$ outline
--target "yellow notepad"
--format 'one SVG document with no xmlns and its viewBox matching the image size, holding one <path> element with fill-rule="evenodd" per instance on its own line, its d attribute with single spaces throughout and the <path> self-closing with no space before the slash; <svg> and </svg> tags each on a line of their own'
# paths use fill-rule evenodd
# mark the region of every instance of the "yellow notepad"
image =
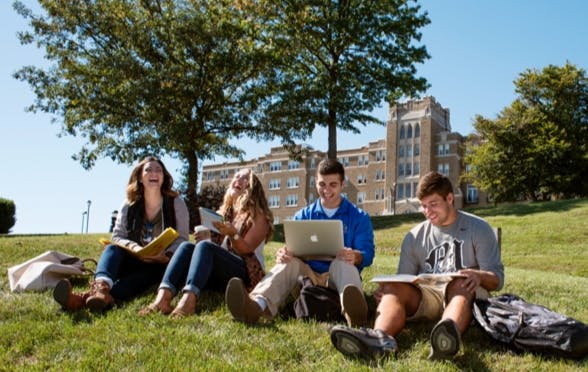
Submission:
<svg viewBox="0 0 588 372">
<path fill-rule="evenodd" d="M 179 237 L 179 233 L 175 229 L 168 227 L 158 236 L 148 244 L 141 249 L 142 250 L 135 251 L 128 247 L 115 243 L 105 239 L 100 239 L 100 241 L 103 245 L 110 244 L 115 244 L 120 247 L 125 249 L 131 253 L 139 257 L 145 257 L 154 256 L 162 252 L 168 247 Z"/>
</svg>

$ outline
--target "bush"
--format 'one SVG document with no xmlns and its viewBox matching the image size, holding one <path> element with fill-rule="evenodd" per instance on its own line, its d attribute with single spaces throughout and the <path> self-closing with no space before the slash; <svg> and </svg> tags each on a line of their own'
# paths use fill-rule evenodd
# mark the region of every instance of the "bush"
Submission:
<svg viewBox="0 0 588 372">
<path fill-rule="evenodd" d="M 0 233 L 5 234 L 9 233 L 10 229 L 14 226 L 16 221 L 15 216 L 15 205 L 13 201 L 8 199 L 0 198 Z"/>
</svg>

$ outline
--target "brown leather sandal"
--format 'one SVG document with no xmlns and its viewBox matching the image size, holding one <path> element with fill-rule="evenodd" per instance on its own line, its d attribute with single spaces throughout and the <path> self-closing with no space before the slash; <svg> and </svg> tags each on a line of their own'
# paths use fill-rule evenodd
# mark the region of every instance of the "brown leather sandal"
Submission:
<svg viewBox="0 0 588 372">
<path fill-rule="evenodd" d="M 156 298 L 153 302 L 139 311 L 139 316 L 145 316 L 154 313 L 161 313 L 167 315 L 172 312 L 171 301 L 173 296 L 171 291 L 166 288 L 159 288 Z"/>
<path fill-rule="evenodd" d="M 185 292 L 175 308 L 171 313 L 170 317 L 174 319 L 180 319 L 194 314 L 196 309 L 197 299 L 195 294 L 191 292 Z"/>
</svg>

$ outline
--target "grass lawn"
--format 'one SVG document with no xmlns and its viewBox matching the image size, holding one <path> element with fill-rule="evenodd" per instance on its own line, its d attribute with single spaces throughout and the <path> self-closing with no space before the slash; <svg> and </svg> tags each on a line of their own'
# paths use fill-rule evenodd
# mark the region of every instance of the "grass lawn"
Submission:
<svg viewBox="0 0 588 372">
<path fill-rule="evenodd" d="M 432 324 L 411 324 L 396 337 L 401 351 L 397 357 L 367 362 L 345 358 L 331 346 L 328 331 L 331 324 L 299 321 L 284 317 L 253 326 L 247 326 L 233 321 L 225 307 L 222 294 L 205 292 L 200 300 L 197 315 L 181 320 L 173 320 L 158 314 L 142 318 L 137 315 L 137 311 L 153 299 L 153 294 L 148 294 L 104 314 L 95 314 L 85 311 L 69 314 L 60 312 L 50 292 L 14 294 L 10 292 L 6 272 L 8 267 L 25 261 L 48 250 L 55 250 L 83 257 L 99 258 L 100 252 L 99 238 L 108 237 L 107 233 L 84 235 L 10 235 L 0 236 L 0 308 L 0 370 L 223 370 L 355 370 L 456 371 L 461 370 L 516 371 L 588 371 L 588 358 L 579 361 L 548 358 L 528 353 L 516 353 L 494 342 L 478 326 L 473 326 L 464 334 L 462 350 L 454 360 L 430 362 L 427 358 L 429 347 L 428 338 Z M 588 324 L 588 199 L 507 205 L 472 210 L 493 224 L 502 228 L 502 255 L 506 273 L 505 286 L 499 293 L 513 293 Z M 363 272 L 367 292 L 370 296 L 376 286 L 368 281 L 373 275 L 395 272 L 401 240 L 406 232 L 417 222 L 423 220 L 421 215 L 374 217 L 377 252 L 374 264 Z M 266 246 L 266 257 L 270 268 L 275 251 L 281 246 L 281 234 L 278 230 L 274 241 Z M 373 311 L 373 300 L 368 295 L 368 300 Z M 78 281 L 80 289 L 88 284 Z"/>
</svg>

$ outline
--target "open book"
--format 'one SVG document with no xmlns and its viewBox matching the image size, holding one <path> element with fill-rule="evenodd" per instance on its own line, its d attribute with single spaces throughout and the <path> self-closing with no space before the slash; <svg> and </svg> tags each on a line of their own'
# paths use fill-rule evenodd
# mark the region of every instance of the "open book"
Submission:
<svg viewBox="0 0 588 372">
<path fill-rule="evenodd" d="M 178 238 L 179 234 L 174 228 L 168 227 L 162 233 L 141 249 L 137 251 L 132 250 L 130 247 L 125 246 L 121 244 L 114 243 L 108 240 L 104 239 L 100 239 L 100 241 L 103 245 L 110 244 L 115 244 L 120 247 L 125 249 L 136 256 L 141 257 L 145 257 L 154 256 L 162 252 L 168 247 Z"/>
<path fill-rule="evenodd" d="M 218 222 L 224 222 L 224 217 L 216 212 L 214 210 L 202 207 L 199 207 L 199 212 L 200 216 L 201 224 L 206 227 L 213 232 L 220 233 L 216 227 L 214 227 L 213 222 L 217 221 Z"/>
<path fill-rule="evenodd" d="M 372 278 L 371 282 L 402 282 L 414 284 L 421 284 L 432 285 L 449 282 L 455 278 L 462 278 L 466 276 L 455 272 L 451 273 L 425 273 L 417 275 L 404 274 L 386 275 L 378 275 Z"/>
</svg>

